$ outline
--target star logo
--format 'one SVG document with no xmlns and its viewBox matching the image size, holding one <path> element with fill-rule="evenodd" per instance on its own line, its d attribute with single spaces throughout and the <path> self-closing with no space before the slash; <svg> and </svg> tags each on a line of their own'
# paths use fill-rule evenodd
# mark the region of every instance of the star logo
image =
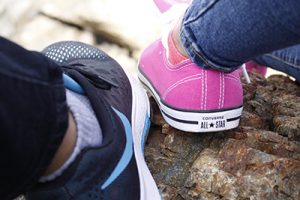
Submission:
<svg viewBox="0 0 300 200">
<path fill-rule="evenodd" d="M 211 123 L 209 124 L 210 128 L 213 128 L 215 124 L 213 123 Z"/>
</svg>

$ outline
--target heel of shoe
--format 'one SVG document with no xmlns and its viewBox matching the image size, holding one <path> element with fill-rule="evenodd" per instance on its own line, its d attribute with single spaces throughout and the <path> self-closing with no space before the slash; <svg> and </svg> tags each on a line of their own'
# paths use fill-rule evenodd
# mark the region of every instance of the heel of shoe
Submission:
<svg viewBox="0 0 300 200">
<path fill-rule="evenodd" d="M 220 111 L 195 112 L 191 112 L 175 110 L 164 105 L 160 107 L 163 116 L 167 123 L 176 128 L 183 131 L 192 132 L 213 132 L 229 130 L 238 127 L 243 108 L 244 107 L 240 107 L 228 110 Z"/>
<path fill-rule="evenodd" d="M 161 100 L 159 94 L 157 94 L 155 90 L 147 79 L 139 71 L 138 77 L 145 87 L 154 98 L 159 106 L 162 115 L 168 124 L 169 124 L 173 127 L 183 131 L 190 132 L 212 132 L 229 130 L 238 127 L 243 108 L 242 105 L 226 109 L 208 110 L 201 111 L 193 110 L 184 110 L 176 109 L 165 104 Z"/>
</svg>

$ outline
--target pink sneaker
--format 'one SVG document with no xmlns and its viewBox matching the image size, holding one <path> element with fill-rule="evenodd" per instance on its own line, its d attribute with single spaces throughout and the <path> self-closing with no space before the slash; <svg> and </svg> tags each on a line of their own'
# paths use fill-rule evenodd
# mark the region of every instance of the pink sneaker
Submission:
<svg viewBox="0 0 300 200">
<path fill-rule="evenodd" d="M 267 71 L 267 67 L 265 66 L 260 65 L 253 61 L 249 61 L 245 63 L 245 65 L 247 72 L 256 72 L 264 76 L 266 75 Z"/>
<path fill-rule="evenodd" d="M 206 70 L 199 67 L 188 58 L 179 64 L 173 66 L 168 60 L 166 51 L 161 40 L 157 40 L 147 48 L 143 52 L 139 61 L 139 65 L 138 76 L 141 81 L 149 92 L 153 95 L 159 106 L 162 114 L 167 123 L 176 128 L 184 131 L 193 132 L 205 132 L 220 131 L 232 129 L 238 126 L 242 110 L 243 97 L 242 86 L 240 80 L 240 69 L 231 73 L 227 73 L 211 70 Z"/>
<path fill-rule="evenodd" d="M 169 10 L 172 6 L 182 4 L 187 4 L 187 5 L 191 3 L 193 1 L 191 0 L 153 0 L 156 5 L 156 7 L 161 11 L 159 12 L 164 13 Z"/>
</svg>

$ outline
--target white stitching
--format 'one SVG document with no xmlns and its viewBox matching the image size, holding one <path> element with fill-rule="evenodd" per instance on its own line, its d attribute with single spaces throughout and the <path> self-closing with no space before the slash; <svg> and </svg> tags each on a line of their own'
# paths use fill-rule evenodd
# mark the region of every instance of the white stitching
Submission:
<svg viewBox="0 0 300 200">
<path fill-rule="evenodd" d="M 219 73 L 219 100 L 218 107 L 220 110 L 221 106 L 221 97 L 222 93 L 221 95 L 222 86 L 221 83 L 222 85 L 221 79 L 222 73 Z"/>
<path fill-rule="evenodd" d="M 232 77 L 228 77 L 227 75 L 227 77 L 225 76 L 226 79 L 229 79 L 238 83 L 240 83 L 240 80 Z"/>
<path fill-rule="evenodd" d="M 204 93 L 205 97 L 204 104 L 204 108 L 206 111 L 207 107 L 207 70 L 203 71 L 205 72 L 205 95 Z"/>
<path fill-rule="evenodd" d="M 220 73 L 222 74 L 222 107 L 221 108 L 225 107 L 224 106 L 224 102 L 225 92 L 225 78 L 223 77 L 225 77 L 224 73 Z"/>
<path fill-rule="evenodd" d="M 201 85 L 201 110 L 203 110 L 204 94 L 203 96 L 204 86 L 204 72 L 203 74 L 204 70 L 201 70 L 201 78 L 202 76 Z"/>
<path fill-rule="evenodd" d="M 184 68 L 191 66 L 195 66 L 195 64 L 189 59 L 186 60 L 176 65 L 173 65 L 170 63 L 167 57 L 167 53 L 165 48 L 163 48 L 163 53 L 162 51 L 163 57 L 163 61 L 166 68 L 167 69 L 170 71 L 178 71 Z M 172 65 L 174 67 L 172 68 L 168 65 Z"/>
<path fill-rule="evenodd" d="M 190 81 L 201 79 L 201 77 L 196 77 L 188 79 L 187 79 L 178 83 L 172 87 L 168 88 L 168 89 L 163 96 L 164 99 L 166 99 L 169 93 L 178 86 Z"/>
<path fill-rule="evenodd" d="M 226 74 L 225 77 L 230 77 L 239 81 L 240 79 L 240 77 L 237 77 L 231 74 Z"/>
<path fill-rule="evenodd" d="M 165 92 L 164 93 L 163 98 L 165 98 L 169 92 L 179 85 L 193 79 L 198 78 L 198 79 L 201 78 L 201 74 L 197 73 L 199 74 L 195 74 L 191 76 L 186 77 L 176 82 L 167 88 Z"/>
</svg>

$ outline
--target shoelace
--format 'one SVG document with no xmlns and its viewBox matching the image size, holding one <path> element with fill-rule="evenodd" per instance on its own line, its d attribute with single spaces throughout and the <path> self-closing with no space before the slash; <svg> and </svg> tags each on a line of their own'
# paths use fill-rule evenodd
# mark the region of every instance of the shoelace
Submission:
<svg viewBox="0 0 300 200">
<path fill-rule="evenodd" d="M 245 63 L 240 67 L 242 67 L 243 75 L 245 78 L 247 83 L 250 84 L 251 82 L 249 75 L 246 69 L 246 64 Z"/>
</svg>

